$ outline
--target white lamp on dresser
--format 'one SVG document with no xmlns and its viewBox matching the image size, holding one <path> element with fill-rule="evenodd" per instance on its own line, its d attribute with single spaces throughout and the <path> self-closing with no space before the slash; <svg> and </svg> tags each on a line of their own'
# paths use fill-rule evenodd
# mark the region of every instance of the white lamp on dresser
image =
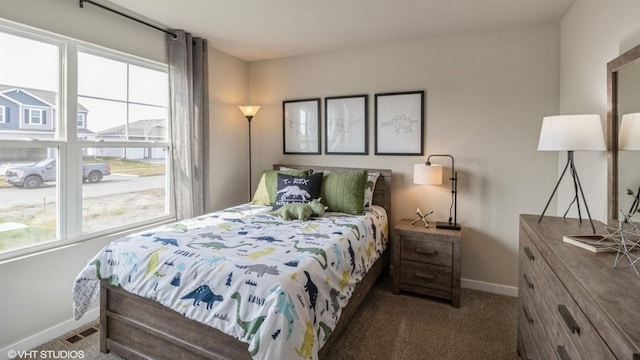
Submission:
<svg viewBox="0 0 640 360">
<path fill-rule="evenodd" d="M 564 215 L 566 216 L 572 204 L 576 203 L 579 217 L 581 221 L 580 199 L 578 193 L 580 194 L 593 231 L 595 234 L 595 229 L 582 188 L 574 161 L 574 151 L 605 151 L 606 147 L 602 125 L 599 115 L 591 114 L 584 115 L 561 115 L 544 117 L 540 134 L 538 147 L 538 151 L 567 151 L 567 161 L 562 173 L 553 190 L 538 221 L 541 222 L 552 199 L 556 192 L 561 181 L 569 168 L 572 177 L 575 194 L 573 199 Z"/>
</svg>

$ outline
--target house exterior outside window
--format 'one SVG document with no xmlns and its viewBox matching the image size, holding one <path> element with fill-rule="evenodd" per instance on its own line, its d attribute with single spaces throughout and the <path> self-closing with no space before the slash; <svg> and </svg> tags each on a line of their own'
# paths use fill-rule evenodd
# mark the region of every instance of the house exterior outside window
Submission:
<svg viewBox="0 0 640 360">
<path fill-rule="evenodd" d="M 3 70 L 0 74 L 0 185 L 0 246 L 0 261 L 77 242 L 124 233 L 174 219 L 170 156 L 172 145 L 168 132 L 170 122 L 168 107 L 168 65 L 6 21 L 0 18 L 0 48 L 11 49 L 22 56 L 3 58 Z M 85 171 L 90 168 L 111 169 L 97 176 L 89 176 Z M 37 174 L 44 174 L 28 167 L 47 163 L 46 178 Z M 63 86 L 74 81 L 76 86 Z"/>
<path fill-rule="evenodd" d="M 5 85 L 0 82 L 0 107 L 5 107 L 4 122 L 0 121 L 0 137 L 17 138 L 37 138 L 42 140 L 55 138 L 56 127 L 58 122 L 57 113 L 58 92 L 37 88 L 29 88 Z M 84 140 L 92 141 L 96 139 L 96 133 L 87 128 L 89 110 L 81 102 L 77 104 L 78 137 Z M 36 110 L 40 110 L 40 115 L 36 114 Z M 0 151 L 0 160 L 2 155 Z"/>
</svg>

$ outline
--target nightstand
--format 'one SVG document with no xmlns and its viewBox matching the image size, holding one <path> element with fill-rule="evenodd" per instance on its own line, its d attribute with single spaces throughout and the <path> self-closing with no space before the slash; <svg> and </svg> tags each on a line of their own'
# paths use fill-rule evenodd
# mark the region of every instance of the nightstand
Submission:
<svg viewBox="0 0 640 360">
<path fill-rule="evenodd" d="M 454 307 L 460 307 L 461 242 L 461 230 L 455 230 L 437 229 L 433 223 L 428 229 L 418 223 L 411 225 L 411 220 L 405 219 L 395 226 L 392 246 L 393 260 L 393 290 L 397 295 L 402 290 L 449 300 Z"/>
</svg>

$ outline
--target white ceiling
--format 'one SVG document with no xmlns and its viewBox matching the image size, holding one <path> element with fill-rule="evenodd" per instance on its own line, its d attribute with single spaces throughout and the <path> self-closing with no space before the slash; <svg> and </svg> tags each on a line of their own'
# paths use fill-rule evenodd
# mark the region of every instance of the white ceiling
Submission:
<svg viewBox="0 0 640 360">
<path fill-rule="evenodd" d="M 210 46 L 247 61 L 255 61 L 328 51 L 360 45 L 457 33 L 498 30 L 530 24 L 559 21 L 576 0 L 180 0 L 109 0 L 116 6 L 166 27 L 183 29 L 208 40 Z"/>
</svg>

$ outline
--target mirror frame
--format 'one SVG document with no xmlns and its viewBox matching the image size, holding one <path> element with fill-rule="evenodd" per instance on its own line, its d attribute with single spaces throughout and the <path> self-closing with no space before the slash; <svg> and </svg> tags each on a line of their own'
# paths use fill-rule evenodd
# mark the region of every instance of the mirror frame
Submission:
<svg viewBox="0 0 640 360">
<path fill-rule="evenodd" d="M 627 66 L 640 61 L 640 44 L 607 63 L 607 141 L 608 147 L 607 164 L 608 178 L 607 211 L 609 224 L 615 224 L 618 220 L 618 135 L 618 72 Z"/>
</svg>

